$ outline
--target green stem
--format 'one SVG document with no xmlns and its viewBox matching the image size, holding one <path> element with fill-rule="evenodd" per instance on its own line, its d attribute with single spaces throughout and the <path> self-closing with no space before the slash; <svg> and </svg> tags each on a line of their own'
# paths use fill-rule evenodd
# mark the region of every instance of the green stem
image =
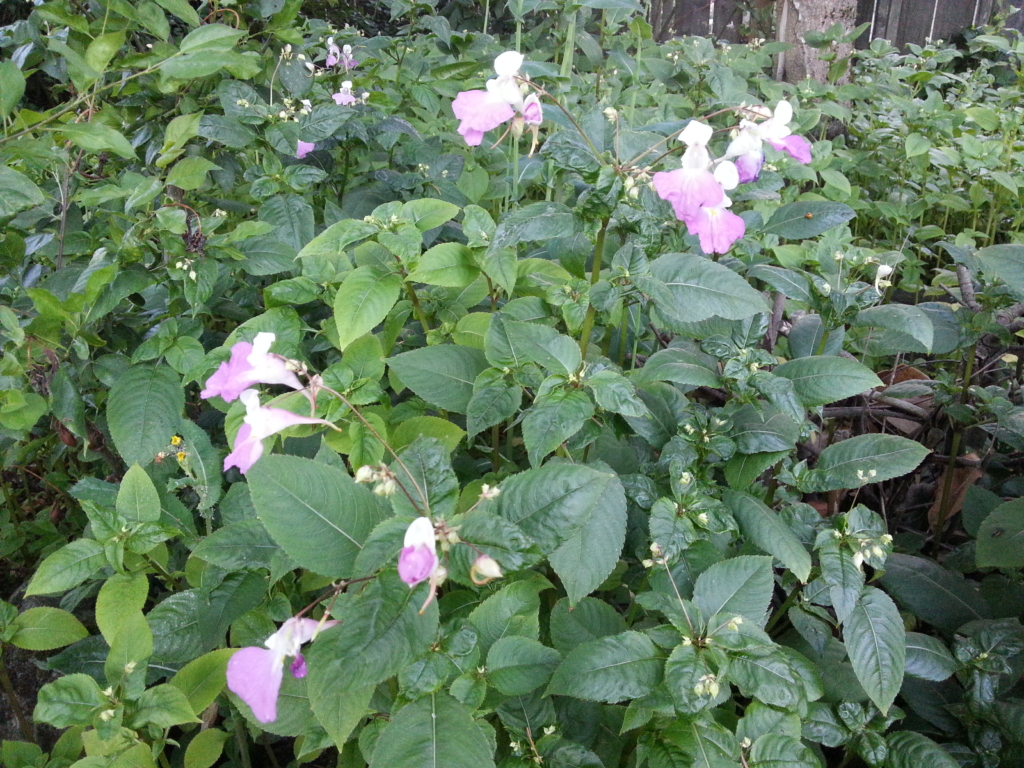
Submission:
<svg viewBox="0 0 1024 768">
<path fill-rule="evenodd" d="M 517 201 L 519 196 L 519 163 L 518 140 L 513 133 L 510 145 L 512 152 L 512 189 L 510 207 L 512 202 Z"/>
<path fill-rule="evenodd" d="M 952 501 L 953 483 L 958 455 L 964 427 L 958 425 L 955 429 L 950 448 L 949 458 L 947 464 L 939 513 L 935 527 L 934 553 L 937 560 L 939 558 L 943 531 Z M 969 392 L 977 346 L 976 341 L 969 349 L 965 362 L 964 375 L 960 396 L 960 404 L 965 406 L 969 398 Z"/>
<path fill-rule="evenodd" d="M 153 558 L 148 554 L 143 554 L 142 557 L 150 566 L 154 568 L 168 587 L 175 591 L 179 591 L 180 585 L 173 575 L 169 572 Z"/>
<path fill-rule="evenodd" d="M 765 628 L 766 633 L 770 631 L 786 614 L 804 588 L 803 583 L 797 585 L 787 597 L 776 613 L 771 618 Z"/>
<path fill-rule="evenodd" d="M 816 351 L 814 356 L 819 356 L 823 355 L 831 332 L 824 329 L 821 341 L 819 343 Z"/>
<path fill-rule="evenodd" d="M 576 20 L 578 13 L 578 8 L 569 0 L 567 10 L 569 18 L 566 34 L 560 73 L 562 77 L 567 78 L 571 76 L 573 64 L 573 59 L 576 42 Z"/>
<path fill-rule="evenodd" d="M 492 468 L 495 473 L 499 473 L 501 464 L 500 457 L 500 424 L 494 424 L 492 428 L 491 440 L 492 444 Z"/>
<path fill-rule="evenodd" d="M 430 327 L 423 309 L 419 301 L 417 294 L 411 284 L 406 283 L 406 289 L 414 308 L 415 313 L 423 328 L 425 333 L 430 330 Z"/>
<path fill-rule="evenodd" d="M 20 729 L 26 740 L 34 744 L 36 741 L 32 728 L 21 706 L 20 702 L 9 675 L 3 659 L 3 652 L 4 646 L 0 644 L 0 683 L 7 697 L 10 702 Z"/>
<path fill-rule="evenodd" d="M 248 747 L 247 737 L 245 731 L 243 717 L 236 709 L 234 715 L 234 732 L 239 753 L 239 755 L 243 768 L 252 768 Z"/>
<path fill-rule="evenodd" d="M 590 283 L 591 288 L 599 281 L 609 217 L 604 217 L 602 221 L 595 245 L 595 249 Z M 585 361 L 591 333 L 596 315 L 596 309 L 591 302 L 587 310 L 580 336 L 581 356 Z"/>
<path fill-rule="evenodd" d="M 485 0 L 484 9 L 484 14 L 482 32 L 485 36 L 487 33 L 489 18 L 489 10 L 490 0 Z"/>
</svg>

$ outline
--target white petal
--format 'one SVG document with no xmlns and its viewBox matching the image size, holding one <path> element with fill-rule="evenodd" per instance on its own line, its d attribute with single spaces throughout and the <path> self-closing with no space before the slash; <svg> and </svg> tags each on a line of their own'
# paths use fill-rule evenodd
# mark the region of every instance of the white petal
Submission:
<svg viewBox="0 0 1024 768">
<path fill-rule="evenodd" d="M 252 355 L 265 356 L 269 351 L 271 346 L 276 338 L 275 333 L 265 332 L 261 332 L 257 334 L 252 343 L 253 350 Z"/>
<path fill-rule="evenodd" d="M 787 101 L 780 101 L 778 105 L 776 106 L 772 120 L 781 125 L 787 125 L 792 120 L 793 114 L 793 109 L 791 104 Z"/>
<path fill-rule="evenodd" d="M 428 517 L 419 516 L 406 530 L 403 547 L 425 545 L 434 550 L 435 542 L 434 526 Z"/>
<path fill-rule="evenodd" d="M 494 68 L 496 73 L 501 77 L 512 77 L 518 74 L 524 60 L 524 55 L 515 51 L 507 51 L 497 56 L 494 62 Z"/>
<path fill-rule="evenodd" d="M 246 389 L 239 396 L 240 401 L 246 406 L 247 411 L 247 415 L 246 419 L 256 414 L 259 410 L 260 406 L 259 395 L 257 391 L 252 389 Z"/>
<path fill-rule="evenodd" d="M 711 126 L 700 122 L 696 120 L 691 120 L 679 135 L 680 140 L 688 146 L 701 145 L 706 146 L 711 139 L 714 132 Z"/>
<path fill-rule="evenodd" d="M 504 77 L 491 78 L 487 81 L 486 86 L 488 92 L 492 98 L 506 103 L 513 107 L 521 109 L 523 102 L 523 96 L 518 84 L 513 77 Z"/>
<path fill-rule="evenodd" d="M 725 154 L 726 158 L 738 157 L 747 154 L 761 150 L 762 141 L 752 130 L 741 128 L 736 138 L 732 140 Z"/>
<path fill-rule="evenodd" d="M 739 178 L 738 171 L 734 163 L 726 159 L 718 164 L 713 173 L 717 181 L 722 185 L 723 189 L 728 190 L 736 188 L 739 183 Z"/>
</svg>

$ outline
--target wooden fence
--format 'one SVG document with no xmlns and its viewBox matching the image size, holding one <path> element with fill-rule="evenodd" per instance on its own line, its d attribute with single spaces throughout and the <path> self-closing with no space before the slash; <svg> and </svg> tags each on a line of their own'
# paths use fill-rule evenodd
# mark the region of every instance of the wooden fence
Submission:
<svg viewBox="0 0 1024 768">
<path fill-rule="evenodd" d="M 966 28 L 987 23 L 998 8 L 998 0 L 857 0 L 857 24 L 867 23 L 871 26 L 861 38 L 862 46 L 874 38 L 885 38 L 901 47 L 908 43 L 922 44 L 929 39 L 948 39 Z M 661 39 L 675 36 L 698 35 L 738 41 L 751 37 L 768 37 L 771 33 L 771 20 L 775 3 L 771 0 L 662 0 L 653 4 L 651 16 L 656 35 Z M 1010 27 L 1024 28 L 1024 12 L 1018 12 L 1010 21 Z M 1022 6 L 1021 0 L 1013 0 L 1012 5 Z M 822 0 L 802 0 L 809 3 Z"/>
</svg>

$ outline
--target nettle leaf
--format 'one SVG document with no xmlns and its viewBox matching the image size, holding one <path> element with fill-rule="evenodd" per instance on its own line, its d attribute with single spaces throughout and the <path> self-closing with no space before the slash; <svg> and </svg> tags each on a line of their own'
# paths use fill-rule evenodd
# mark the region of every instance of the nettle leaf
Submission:
<svg viewBox="0 0 1024 768">
<path fill-rule="evenodd" d="M 375 267 L 358 267 L 348 275 L 337 292 L 334 304 L 334 315 L 338 331 L 338 346 L 343 350 L 354 341 L 372 330 L 385 319 L 400 296 L 402 283 L 398 276 Z"/>
<path fill-rule="evenodd" d="M 571 604 L 577 603 L 606 579 L 618 561 L 625 538 L 626 506 L 624 488 L 616 475 L 583 465 L 551 464 L 517 474 L 502 483 L 502 493 L 498 500 L 500 514 L 513 522 L 537 543 L 564 584 Z"/>
<path fill-rule="evenodd" d="M 16 629 L 9 641 L 13 646 L 32 651 L 46 651 L 69 645 L 88 636 L 88 631 L 72 614 L 58 608 L 48 607 L 35 607 L 21 613 L 10 625 Z"/>
<path fill-rule="evenodd" d="M 846 204 L 814 201 L 802 201 L 781 206 L 771 217 L 762 229 L 764 234 L 775 234 L 782 238 L 800 240 L 815 237 L 854 218 L 856 212 Z"/>
<path fill-rule="evenodd" d="M 106 408 L 108 424 L 115 446 L 126 463 L 146 465 L 152 462 L 156 455 L 168 446 L 181 421 L 181 414 L 184 407 L 184 394 L 178 375 L 167 366 L 136 365 L 130 368 L 117 378 L 110 390 Z"/>
<path fill-rule="evenodd" d="M 403 384 L 434 407 L 465 414 L 473 394 L 473 384 L 478 375 L 489 366 L 481 350 L 451 344 L 416 349 L 387 359 L 387 363 Z"/>
<path fill-rule="evenodd" d="M 884 304 L 864 309 L 857 313 L 850 325 L 856 326 L 879 327 L 912 337 L 923 346 L 926 351 L 931 351 L 935 333 L 931 316 L 923 309 L 911 305 L 897 304 Z"/>
<path fill-rule="evenodd" d="M 528 452 L 531 465 L 536 466 L 542 463 L 543 459 L 576 433 L 595 412 L 594 405 L 587 394 L 578 390 L 558 389 L 538 398 L 522 420 L 522 430 L 524 442 Z"/>
<path fill-rule="evenodd" d="M 765 623 L 774 585 L 771 557 L 758 556 L 741 556 L 713 564 L 698 577 L 694 585 L 693 600 L 705 618 L 710 619 L 717 614 L 737 614 L 761 626 Z"/>
<path fill-rule="evenodd" d="M 99 542 L 89 539 L 79 539 L 68 544 L 45 558 L 38 567 L 26 591 L 26 596 L 64 592 L 77 586 L 97 572 L 106 562 L 103 546 Z"/>
<path fill-rule="evenodd" d="M 576 373 L 582 362 L 579 346 L 575 341 L 559 333 L 551 327 L 535 323 L 514 320 L 499 312 L 492 315 L 484 341 L 484 350 L 488 363 L 497 368 L 520 368 L 528 363 L 536 364 L 553 373 L 571 375 Z"/>
<path fill-rule="evenodd" d="M 856 676 L 873 702 L 883 714 L 887 712 L 902 684 L 905 662 L 906 635 L 902 619 L 895 604 L 884 592 L 872 587 L 865 587 L 853 609 L 843 624 L 844 642 Z"/>
<path fill-rule="evenodd" d="M 100 706 L 109 703 L 106 697 L 102 695 L 100 688 L 96 681 L 87 674 L 78 673 L 65 676 L 42 687 L 39 692 L 36 706 L 32 716 L 34 721 L 49 724 L 57 728 L 65 728 L 77 725 L 91 725 L 93 716 Z"/>
<path fill-rule="evenodd" d="M 159 496 L 153 482 L 142 468 L 136 462 L 123 477 L 117 496 L 116 505 L 117 513 L 131 523 L 154 522 L 159 521 L 161 514 L 161 508 Z"/>
<path fill-rule="evenodd" d="M 429 285 L 463 288 L 474 282 L 480 276 L 480 270 L 476 263 L 471 250 L 466 246 L 459 243 L 443 243 L 429 249 L 420 257 L 415 269 L 408 275 L 408 280 Z"/>
<path fill-rule="evenodd" d="M 879 482 L 904 475 L 916 469 L 930 452 L 928 448 L 914 441 L 899 436 L 879 434 L 866 434 L 856 436 L 829 446 L 822 453 L 815 468 L 811 485 L 815 491 L 824 491 L 857 488 L 865 484 Z"/>
<path fill-rule="evenodd" d="M 783 521 L 778 514 L 753 496 L 733 491 L 726 491 L 723 498 L 738 523 L 743 534 L 761 549 L 775 556 L 803 582 L 807 582 L 812 564 L 811 557 L 797 536 Z"/>
<path fill-rule="evenodd" d="M 459 483 L 451 464 L 448 450 L 435 438 L 420 436 L 400 453 L 404 467 L 396 461 L 391 463 L 391 468 L 400 484 L 406 488 L 413 501 L 400 491 L 391 495 L 391 504 L 397 514 L 414 517 L 419 514 L 428 512 L 432 517 L 447 518 L 454 512 L 458 498 Z M 426 496 L 425 504 L 420 492 Z"/>
<path fill-rule="evenodd" d="M 144 608 L 148 592 L 148 579 L 144 572 L 132 575 L 114 574 L 102 586 L 96 601 L 95 614 L 96 622 L 104 638 L 111 643 L 129 618 Z"/>
<path fill-rule="evenodd" d="M 924 766 L 931 768 L 956 768 L 960 764 L 950 756 L 948 752 L 935 742 L 922 734 L 911 731 L 898 731 L 889 735 L 887 739 L 888 752 L 886 762 L 886 768 L 920 768 Z"/>
<path fill-rule="evenodd" d="M 13 216 L 23 210 L 44 204 L 45 199 L 41 190 L 25 175 L 6 166 L 0 166 L 0 217 L 5 219 Z"/>
<path fill-rule="evenodd" d="M 894 553 L 887 558 L 886 569 L 879 582 L 898 602 L 920 619 L 946 632 L 952 633 L 965 623 L 991 617 L 990 608 L 971 582 L 929 559 L 908 555 Z"/>
<path fill-rule="evenodd" d="M 651 275 L 663 283 L 672 299 L 671 303 L 655 301 L 658 316 L 669 324 L 701 321 L 716 316 L 732 320 L 746 318 L 768 309 L 762 295 L 751 287 L 742 277 L 723 265 L 693 254 L 672 253 L 661 256 L 651 263 Z"/>
<path fill-rule="evenodd" d="M 999 505 L 984 519 L 977 532 L 977 543 L 976 558 L 978 567 L 1018 568 L 1024 565 L 1024 500 L 1018 499 Z"/>
<path fill-rule="evenodd" d="M 643 633 L 628 631 L 601 638 L 579 645 L 571 651 L 555 672 L 545 695 L 565 695 L 588 700 L 615 703 L 648 695 L 661 680 L 664 663 L 652 641 Z"/>
<path fill-rule="evenodd" d="M 881 380 L 868 368 L 857 361 L 839 357 L 820 356 L 799 358 L 779 365 L 773 371 L 774 375 L 783 377 L 792 381 L 797 395 L 805 407 L 823 405 L 852 396 L 881 385 Z"/>
<path fill-rule="evenodd" d="M 634 371 L 632 375 L 633 380 L 640 384 L 655 381 L 661 381 L 683 386 L 698 387 L 702 386 L 719 387 L 721 382 L 715 367 L 704 355 L 681 348 L 669 348 L 657 352 L 647 359 L 643 367 Z"/>
<path fill-rule="evenodd" d="M 813 751 L 804 744 L 798 738 L 788 735 L 776 733 L 766 733 L 756 739 L 751 749 L 749 763 L 750 768 L 819 768 L 820 764 Z"/>
<path fill-rule="evenodd" d="M 230 570 L 264 568 L 270 569 L 274 557 L 281 552 L 281 547 L 269 536 L 261 520 L 243 520 L 224 526 L 202 540 L 193 551 L 193 556 L 224 569 Z"/>
<path fill-rule="evenodd" d="M 958 669 L 958 664 L 943 641 L 936 637 L 909 631 L 906 635 L 906 646 L 905 673 L 911 676 L 938 682 L 948 679 Z"/>
<path fill-rule="evenodd" d="M 369 768 L 423 768 L 427 766 L 450 768 L 494 768 L 493 748 L 482 726 L 475 721 L 468 709 L 447 693 L 437 692 L 407 705 L 397 712 L 377 740 Z"/>
<path fill-rule="evenodd" d="M 626 631 L 627 626 L 622 616 L 609 603 L 587 596 L 573 607 L 566 598 L 560 599 L 551 611 L 550 620 L 550 632 L 552 644 L 564 654 L 584 643 L 611 635 L 616 635 Z"/>
<path fill-rule="evenodd" d="M 262 458 L 247 474 L 252 501 L 267 532 L 297 564 L 333 579 L 353 576 L 356 557 L 374 526 L 387 516 L 386 510 L 370 490 L 357 484 L 342 470 L 308 459 L 296 456 L 270 455 Z"/>
<path fill-rule="evenodd" d="M 523 242 L 545 241 L 560 237 L 571 237 L 580 227 L 578 219 L 569 207 L 561 203 L 551 202 L 538 202 L 511 211 L 503 217 L 497 228 L 488 250 L 489 253 Z"/>
<path fill-rule="evenodd" d="M 540 606 L 539 593 L 554 587 L 549 581 L 538 574 L 534 574 L 529 578 L 509 584 L 487 598 L 470 613 L 468 620 L 478 632 L 478 646 L 485 654 L 498 639 L 509 636 L 520 636 L 538 640 L 540 635 L 539 612 Z"/>
<path fill-rule="evenodd" d="M 487 656 L 487 670 L 488 678 L 497 690 L 506 695 L 524 695 L 547 683 L 552 674 L 562 661 L 562 656 L 558 651 L 530 638 L 519 636 L 508 636 L 500 639 L 491 646 Z"/>
</svg>

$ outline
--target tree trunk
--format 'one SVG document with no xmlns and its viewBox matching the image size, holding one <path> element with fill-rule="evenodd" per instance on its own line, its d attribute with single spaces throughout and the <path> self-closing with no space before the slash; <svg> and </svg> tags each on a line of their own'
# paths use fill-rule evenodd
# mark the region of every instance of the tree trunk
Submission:
<svg viewBox="0 0 1024 768">
<path fill-rule="evenodd" d="M 856 26 L 857 16 L 857 0 L 778 0 L 777 26 L 780 40 L 795 46 L 781 55 L 775 78 L 793 83 L 809 78 L 821 81 L 826 81 L 830 62 L 820 61 L 819 56 L 829 51 L 812 48 L 803 42 L 803 35 L 809 31 L 823 32 L 838 22 L 848 31 Z M 840 58 L 850 55 L 853 49 L 852 44 L 838 44 L 832 51 Z"/>
</svg>

